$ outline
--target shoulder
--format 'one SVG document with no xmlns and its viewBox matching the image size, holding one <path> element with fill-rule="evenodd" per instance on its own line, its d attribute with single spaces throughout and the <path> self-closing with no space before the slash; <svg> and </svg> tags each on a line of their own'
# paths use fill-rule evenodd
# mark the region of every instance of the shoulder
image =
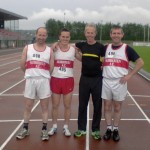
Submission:
<svg viewBox="0 0 150 150">
<path fill-rule="evenodd" d="M 127 53 L 136 53 L 135 49 L 128 45 L 126 45 L 126 49 Z"/>
<path fill-rule="evenodd" d="M 29 44 L 25 46 L 29 47 L 28 48 L 34 47 L 34 44 Z"/>
<path fill-rule="evenodd" d="M 104 49 L 104 45 L 98 42 L 97 43 L 96 41 L 95 46 L 101 49 Z"/>
<path fill-rule="evenodd" d="M 70 50 L 75 50 L 77 48 L 73 45 L 70 45 L 69 51 Z"/>
<path fill-rule="evenodd" d="M 127 55 L 129 60 L 130 60 L 134 62 L 139 58 L 140 58 L 140 57 L 137 52 L 136 52 L 134 48 L 133 48 L 128 45 L 127 44 L 126 51 Z"/>
<path fill-rule="evenodd" d="M 75 43 L 76 48 L 77 47 L 81 47 L 88 44 L 87 43 L 86 41 L 83 41 Z"/>
</svg>

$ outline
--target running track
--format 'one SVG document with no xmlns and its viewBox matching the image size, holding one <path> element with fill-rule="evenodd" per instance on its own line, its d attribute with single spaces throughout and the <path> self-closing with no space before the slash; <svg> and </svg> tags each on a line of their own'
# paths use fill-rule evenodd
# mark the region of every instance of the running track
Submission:
<svg viewBox="0 0 150 150">
<path fill-rule="evenodd" d="M 124 101 L 122 119 L 120 123 L 120 132 L 121 140 L 116 143 L 111 140 L 107 142 L 102 140 L 100 141 L 95 141 L 91 136 L 91 130 L 92 106 L 92 102 L 90 101 L 88 109 L 88 113 L 87 136 L 79 138 L 75 138 L 72 136 L 68 138 L 64 136 L 62 132 L 63 122 L 63 105 L 60 106 L 58 124 L 58 130 L 57 134 L 51 137 L 48 142 L 43 142 L 40 137 L 41 127 L 41 111 L 38 99 L 36 101 L 32 113 L 30 125 L 30 136 L 22 140 L 17 140 L 15 137 L 18 131 L 22 126 L 23 121 L 24 97 L 23 98 L 24 82 L 23 73 L 19 67 L 19 63 L 21 55 L 21 53 L 19 50 L 15 50 L 7 51 L 0 50 L 0 150 L 50 150 L 48 149 L 57 150 L 63 149 L 74 150 L 93 150 L 97 149 L 104 150 L 150 150 L 150 82 L 149 82 L 139 75 L 135 75 L 128 83 L 128 95 L 125 102 Z M 78 85 L 80 73 L 81 66 L 80 62 L 76 61 L 75 64 L 75 85 L 74 94 L 72 102 L 72 115 L 70 123 L 70 129 L 73 134 L 76 131 L 77 127 L 78 101 Z M 101 134 L 103 135 L 106 128 L 105 124 L 104 117 L 102 117 L 101 126 Z M 51 100 L 50 102 L 50 106 L 48 127 L 50 128 L 52 124 L 51 119 Z"/>
</svg>

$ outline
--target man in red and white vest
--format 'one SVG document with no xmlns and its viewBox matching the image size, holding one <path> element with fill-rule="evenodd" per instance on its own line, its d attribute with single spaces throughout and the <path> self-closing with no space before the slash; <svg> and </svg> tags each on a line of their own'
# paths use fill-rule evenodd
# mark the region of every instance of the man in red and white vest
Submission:
<svg viewBox="0 0 150 150">
<path fill-rule="evenodd" d="M 115 26 L 111 29 L 110 36 L 112 40 L 112 44 L 110 44 L 106 45 L 106 49 L 105 56 L 103 64 L 103 80 L 102 93 L 102 97 L 104 101 L 104 112 L 105 120 L 107 125 L 107 129 L 105 135 L 103 136 L 104 140 L 108 140 L 112 137 L 114 141 L 119 141 L 120 139 L 118 128 L 120 119 L 121 117 L 121 112 L 122 104 L 125 99 L 127 92 L 127 81 L 135 74 L 141 69 L 144 64 L 143 60 L 140 57 L 135 51 L 135 50 L 126 44 L 122 43 L 122 39 L 124 35 L 122 28 L 119 26 Z M 129 61 L 136 62 L 134 69 L 132 71 L 128 72 L 129 66 Z"/>
</svg>

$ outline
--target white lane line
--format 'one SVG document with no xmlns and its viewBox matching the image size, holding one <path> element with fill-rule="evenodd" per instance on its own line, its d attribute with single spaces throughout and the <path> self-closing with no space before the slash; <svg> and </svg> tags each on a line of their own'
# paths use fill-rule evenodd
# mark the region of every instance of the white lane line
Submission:
<svg viewBox="0 0 150 150">
<path fill-rule="evenodd" d="M 86 134 L 86 150 L 89 150 L 89 120 L 90 122 L 89 117 L 89 104 L 88 102 L 87 113 L 87 121 Z"/>
<path fill-rule="evenodd" d="M 3 57 L 7 57 L 13 55 L 14 57 L 14 54 L 22 53 L 20 52 L 15 52 L 17 53 L 8 54 L 0 56 L 0 58 Z M 0 51 L 1 53 L 2 51 L 3 50 Z M 6 51 L 5 49 L 4 51 Z"/>
<path fill-rule="evenodd" d="M 149 98 L 150 96 L 150 95 L 131 95 L 134 97 Z M 2 94 L 4 95 L 0 95 L 3 96 L 22 96 L 24 94 Z M 80 94 L 74 93 L 73 96 L 78 96 Z M 134 104 L 128 104 L 131 105 L 136 105 Z M 128 95 L 127 95 L 127 96 L 131 97 Z M 17 71 L 17 68 L 16 69 Z M 18 67 L 18 69 L 19 69 L 19 68 Z M 0 76 L 1 76 L 1 75 L 0 74 Z M 150 99 L 148 99 L 148 100 L 149 100 Z"/>
<path fill-rule="evenodd" d="M 0 93 L 0 96 L 4 93 L 11 89 L 12 88 L 16 86 L 25 80 L 24 78 L 23 80 L 22 80 L 18 82 L 12 86 L 8 88 Z"/>
<path fill-rule="evenodd" d="M 22 125 L 24 121 L 23 119 L 21 122 L 11 134 L 0 147 L 0 150 L 2 150 L 7 144 L 16 133 Z M 36 107 L 37 107 L 40 102 L 41 101 L 38 101 L 33 108 L 32 111 L 33 112 Z"/>
<path fill-rule="evenodd" d="M 20 67 L 16 67 L 18 68 L 15 68 L 11 70 L 1 74 L 0 73 L 0 77 L 9 73 L 14 71 L 18 69 L 20 69 Z"/>
<path fill-rule="evenodd" d="M 150 95 L 131 95 L 134 97 L 139 97 L 146 98 L 150 98 Z"/>
<path fill-rule="evenodd" d="M 10 93 L 12 94 L 4 94 L 0 95 L 1 96 L 5 96 L 3 97 L 8 96 L 23 96 L 23 94 L 12 93 L 14 94 Z M 78 96 L 78 94 L 73 94 L 73 96 Z"/>
<path fill-rule="evenodd" d="M 14 61 L 0 65 L 0 67 L 5 66 L 10 64 L 15 63 L 21 60 L 17 60 L 15 61 Z"/>
<path fill-rule="evenodd" d="M 0 120 L 0 123 L 4 123 L 15 122 L 19 122 L 23 120 Z M 123 121 L 147 121 L 147 119 L 120 119 Z M 41 119 L 31 119 L 30 122 L 40 122 L 43 120 Z M 79 119 L 70 119 L 70 121 L 76 121 Z M 66 119 L 58 119 L 58 121 L 63 121 Z M 52 119 L 48 119 L 48 121 L 52 121 Z M 103 119 L 100 120 L 105 121 L 104 117 Z M 91 121 L 92 121 L 92 119 L 92 118 L 88 120 Z"/>
<path fill-rule="evenodd" d="M 13 97 L 12 96 L 16 97 L 14 96 L 23 96 L 23 94 L 4 94 L 0 95 L 2 97 L 8 96 L 7 97 L 9 96 Z"/>
<path fill-rule="evenodd" d="M 135 100 L 132 95 L 131 95 L 129 91 L 128 92 L 128 93 L 131 98 L 134 102 L 138 108 L 144 116 L 150 125 L 150 120 L 144 112 L 139 105 Z"/>
<path fill-rule="evenodd" d="M 0 59 L 0 61 L 3 61 L 11 59 L 22 56 L 20 55 L 12 57 L 8 57 L 4 59 Z"/>
<path fill-rule="evenodd" d="M 145 75 L 139 71 L 138 74 L 147 80 L 150 81 L 150 78 Z M 129 67 L 132 69 L 134 68 L 130 65 Z"/>
</svg>

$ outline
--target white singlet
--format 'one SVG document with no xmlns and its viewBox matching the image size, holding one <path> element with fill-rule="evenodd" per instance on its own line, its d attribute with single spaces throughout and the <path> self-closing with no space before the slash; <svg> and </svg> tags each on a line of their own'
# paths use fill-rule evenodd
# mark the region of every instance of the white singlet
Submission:
<svg viewBox="0 0 150 150">
<path fill-rule="evenodd" d="M 104 58 L 103 69 L 103 77 L 111 79 L 112 78 L 118 78 L 123 77 L 123 76 L 128 74 L 129 61 L 128 60 L 126 53 L 126 46 L 127 46 L 126 44 L 122 44 L 119 48 L 114 50 L 113 48 L 112 50 L 112 44 L 109 44 L 106 50 L 105 59 Z"/>
<path fill-rule="evenodd" d="M 64 52 L 60 49 L 60 48 L 55 51 L 54 54 L 55 59 L 54 62 L 54 69 L 52 73 L 52 76 L 55 77 L 60 78 L 64 78 L 73 77 L 73 70 L 75 55 L 75 48 L 71 46 L 70 46 L 69 50 Z"/>
<path fill-rule="evenodd" d="M 34 49 L 34 48 L 33 44 L 29 44 L 31 45 L 28 45 L 27 56 L 26 65 L 25 78 L 40 77 L 50 78 L 50 65 L 49 63 L 51 51 L 50 47 L 46 46 L 45 50 L 41 52 L 38 51 Z"/>
</svg>

